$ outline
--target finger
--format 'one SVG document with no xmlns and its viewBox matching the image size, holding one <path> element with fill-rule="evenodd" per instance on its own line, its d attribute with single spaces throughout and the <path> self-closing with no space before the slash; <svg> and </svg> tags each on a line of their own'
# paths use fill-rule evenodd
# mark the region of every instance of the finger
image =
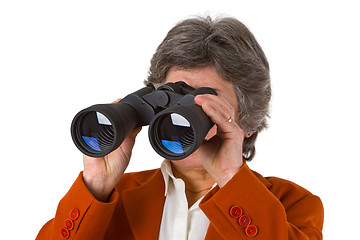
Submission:
<svg viewBox="0 0 360 240">
<path fill-rule="evenodd" d="M 210 95 L 206 96 L 202 95 L 195 99 L 195 102 L 201 106 L 204 112 L 208 115 L 211 120 L 217 127 L 217 135 L 221 137 L 221 141 L 234 141 L 240 143 L 244 137 L 244 132 L 236 122 L 235 111 L 231 104 L 223 98 L 216 96 Z M 232 121 L 228 121 L 231 117 Z"/>
<path fill-rule="evenodd" d="M 221 97 L 212 95 L 200 95 L 195 98 L 195 102 L 202 107 L 203 110 L 216 125 L 220 124 L 221 125 L 225 123 L 229 123 L 229 118 L 231 123 L 235 120 L 235 111 L 231 104 Z"/>
<path fill-rule="evenodd" d="M 122 100 L 122 98 L 118 98 L 118 99 L 112 102 L 113 103 L 117 103 Z"/>
</svg>

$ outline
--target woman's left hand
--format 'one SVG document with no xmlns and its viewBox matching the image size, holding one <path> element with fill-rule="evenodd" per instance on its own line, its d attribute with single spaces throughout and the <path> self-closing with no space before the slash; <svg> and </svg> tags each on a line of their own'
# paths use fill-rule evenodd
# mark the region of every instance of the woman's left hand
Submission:
<svg viewBox="0 0 360 240">
<path fill-rule="evenodd" d="M 219 187 L 223 187 L 237 172 L 243 164 L 243 152 L 242 147 L 244 139 L 246 135 L 245 133 L 236 122 L 237 118 L 235 115 L 236 111 L 233 107 L 224 97 L 206 94 L 207 95 L 199 95 L 195 97 L 195 102 L 202 107 L 203 110 L 209 117 L 215 125 L 215 129 L 211 129 L 208 135 L 211 134 L 202 144 L 198 151 L 199 156 L 204 167 L 213 178 Z"/>
</svg>

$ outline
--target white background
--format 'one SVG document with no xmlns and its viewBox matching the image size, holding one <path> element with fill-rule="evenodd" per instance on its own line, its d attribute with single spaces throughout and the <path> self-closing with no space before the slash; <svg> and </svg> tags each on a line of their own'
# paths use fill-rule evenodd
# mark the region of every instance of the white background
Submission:
<svg viewBox="0 0 360 240">
<path fill-rule="evenodd" d="M 0 4 L 0 128 L 1 154 L 0 185 L 1 239 L 34 239 L 42 226 L 50 219 L 54 217 L 58 202 L 66 193 L 82 168 L 82 156 L 72 142 L 69 129 L 72 118 L 80 110 L 93 104 L 110 102 L 142 87 L 142 81 L 146 78 L 151 56 L 169 29 L 180 20 L 196 14 L 215 16 L 221 14 L 236 17 L 250 28 L 263 48 L 270 62 L 273 93 L 270 128 L 258 136 L 257 156 L 248 166 L 266 176 L 276 176 L 294 181 L 321 197 L 325 208 L 324 239 L 355 239 L 360 221 L 359 160 L 360 119 L 359 114 L 359 42 L 359 8 L 354 1 L 341 0 L 337 1 L 208 1 L 80 1 L 76 0 L 48 1 L 34 0 L 30 1 L 4 0 Z M 143 128 L 138 138 L 128 172 L 160 167 L 162 159 L 154 153 L 147 139 L 147 128 Z"/>
</svg>

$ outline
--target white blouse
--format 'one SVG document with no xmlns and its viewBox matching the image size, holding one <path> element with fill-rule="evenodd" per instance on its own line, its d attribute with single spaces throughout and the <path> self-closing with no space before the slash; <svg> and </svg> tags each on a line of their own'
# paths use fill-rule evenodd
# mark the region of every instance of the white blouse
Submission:
<svg viewBox="0 0 360 240">
<path fill-rule="evenodd" d="M 174 176 L 171 168 L 171 164 L 169 160 L 165 160 L 161 165 L 161 169 L 165 183 L 165 195 L 166 197 L 163 212 L 159 235 L 159 240 L 204 240 L 210 222 L 206 216 L 199 207 L 199 204 L 203 197 L 200 199 L 189 208 L 185 192 L 185 184 L 183 180 Z"/>
</svg>

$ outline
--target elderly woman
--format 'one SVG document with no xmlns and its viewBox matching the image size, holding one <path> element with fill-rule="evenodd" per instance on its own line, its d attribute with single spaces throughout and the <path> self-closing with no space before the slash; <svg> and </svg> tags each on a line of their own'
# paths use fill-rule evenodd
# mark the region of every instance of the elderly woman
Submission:
<svg viewBox="0 0 360 240">
<path fill-rule="evenodd" d="M 208 17 L 189 19 L 181 22 L 170 30 L 152 58 L 148 82 L 158 85 L 170 82 L 183 81 L 194 88 L 210 87 L 217 91 L 217 95 L 197 95 L 195 101 L 215 124 L 209 132 L 199 149 L 183 160 L 174 161 L 165 159 L 159 169 L 133 173 L 124 173 L 128 165 L 136 136 L 140 129 L 135 129 L 125 140 L 119 148 L 102 158 L 95 158 L 84 156 L 84 169 L 64 198 L 60 201 L 55 218 L 49 221 L 39 232 L 37 239 L 126 239 L 192 239 L 247 239 L 251 237 L 268 240 L 287 239 L 322 239 L 323 207 L 320 199 L 303 188 L 289 181 L 273 177 L 265 178 L 250 169 L 245 162 L 254 159 L 255 151 L 255 142 L 259 132 L 266 128 L 271 94 L 268 62 L 261 48 L 252 34 L 241 22 L 232 18 L 224 18 L 213 20 Z"/>
</svg>

